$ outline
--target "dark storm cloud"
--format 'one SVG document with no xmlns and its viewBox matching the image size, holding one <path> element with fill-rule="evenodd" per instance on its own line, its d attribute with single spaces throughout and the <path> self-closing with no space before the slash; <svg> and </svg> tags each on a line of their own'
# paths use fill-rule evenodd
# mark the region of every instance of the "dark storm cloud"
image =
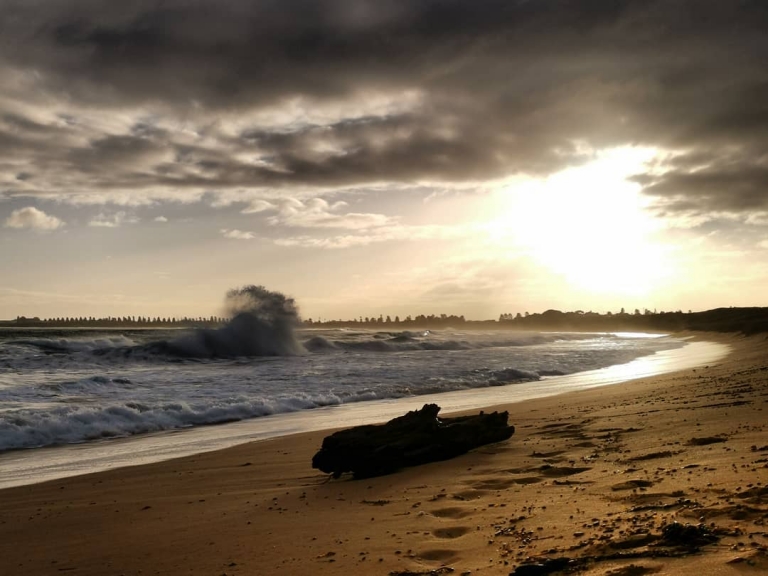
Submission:
<svg viewBox="0 0 768 576">
<path fill-rule="evenodd" d="M 646 193 L 666 198 L 668 209 L 701 214 L 710 211 L 743 211 L 768 210 L 768 153 L 761 158 L 743 157 L 714 160 L 703 166 L 695 162 L 694 167 L 672 168 L 656 179 L 651 176 L 644 176 L 640 178 Z"/>
<path fill-rule="evenodd" d="M 140 161 L 146 157 L 162 153 L 164 146 L 146 138 L 130 136 L 108 136 L 93 141 L 86 147 L 76 149 L 72 151 L 72 161 L 75 166 L 82 168 L 92 168 L 97 170 L 106 165 L 110 167 L 125 166 L 134 162 Z"/>
<path fill-rule="evenodd" d="M 8 113 L 3 115 L 1 120 L 9 131 L 14 132 L 22 132 L 33 135 L 38 134 L 49 135 L 51 131 L 49 127 L 22 116 Z"/>
<path fill-rule="evenodd" d="M 0 65 L 13 72 L 29 72 L 38 94 L 77 106 L 102 110 L 151 109 L 158 117 L 207 126 L 204 142 L 182 141 L 153 121 L 135 124 L 129 133 L 92 135 L 88 141 L 36 153 L 41 167 L 68 164 L 73 173 L 103 171 L 103 186 L 246 187 L 293 185 L 341 186 L 379 181 L 482 180 L 520 172 L 545 174 L 586 159 L 585 150 L 632 143 L 686 151 L 690 160 L 709 154 L 705 172 L 694 172 L 680 161 L 644 178 L 648 192 L 670 200 L 669 207 L 698 202 L 703 210 L 748 210 L 766 203 L 763 150 L 768 150 L 768 11 L 764 1 L 668 0 L 560 1 L 358 0 L 272 0 L 259 2 L 198 0 L 111 2 L 91 0 L 3 1 L 0 19 Z M 396 95 L 407 91 L 418 93 L 418 102 L 406 110 L 337 118 L 324 124 L 254 125 L 233 136 L 216 128 L 215 117 L 268 109 L 300 96 L 310 104 L 363 104 L 374 94 Z M 7 112 L 0 146 L 24 149 L 46 125 Z"/>
</svg>

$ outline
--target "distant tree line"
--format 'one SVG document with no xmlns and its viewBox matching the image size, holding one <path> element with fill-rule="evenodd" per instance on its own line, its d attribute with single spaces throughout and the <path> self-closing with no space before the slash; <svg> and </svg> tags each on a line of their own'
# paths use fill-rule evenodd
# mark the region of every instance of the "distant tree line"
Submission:
<svg viewBox="0 0 768 576">
<path fill-rule="evenodd" d="M 432 329 L 456 327 L 471 328 L 545 331 L 636 332 L 676 332 L 688 330 L 701 331 L 738 332 L 749 334 L 768 332 L 768 308 L 759 307 L 741 308 L 729 307 L 700 312 L 635 310 L 631 313 L 624 311 L 602 313 L 578 310 L 567 312 L 551 309 L 541 313 L 502 313 L 497 320 L 467 320 L 463 315 L 433 314 L 401 317 L 385 315 L 359 317 L 348 320 L 305 319 L 301 325 L 311 328 L 337 328 L 341 327 L 383 329 Z M 101 317 L 61 317 L 42 319 L 35 317 L 18 316 L 14 321 L 0 323 L 5 326 L 30 327 L 156 328 L 161 327 L 217 327 L 226 323 L 228 318 L 215 316 L 205 317 L 147 317 L 141 316 Z"/>
<path fill-rule="evenodd" d="M 228 319 L 216 316 L 204 317 L 179 317 L 119 316 L 95 317 L 91 316 L 46 318 L 18 316 L 11 324 L 15 326 L 34 327 L 109 327 L 132 328 L 167 327 L 193 327 L 202 326 L 209 327 L 223 325 Z"/>
<path fill-rule="evenodd" d="M 413 316 L 409 315 L 402 319 L 398 316 L 394 316 L 394 320 L 390 315 L 383 315 L 367 317 L 362 316 L 348 320 L 315 320 L 309 318 L 302 323 L 308 327 L 325 327 L 329 328 L 342 327 L 378 328 L 382 327 L 444 327 L 464 325 L 467 321 L 464 316 L 442 314 L 438 315 L 422 315 Z M 479 321 L 483 323 L 495 323 L 492 321 Z"/>
<path fill-rule="evenodd" d="M 768 308 L 760 307 L 739 308 L 731 307 L 698 312 L 668 311 L 656 311 L 635 309 L 633 313 L 628 313 L 623 309 L 618 313 L 608 312 L 604 314 L 583 311 L 565 312 L 557 310 L 548 310 L 539 314 L 502 314 L 499 320 L 500 325 L 511 329 L 530 330 L 614 332 L 622 331 L 633 332 L 677 332 L 689 330 L 695 331 L 736 332 L 748 334 L 768 332 Z"/>
<path fill-rule="evenodd" d="M 402 320 L 397 316 L 362 317 L 351 320 L 306 320 L 305 325 L 312 327 L 332 328 L 339 327 L 382 328 L 419 328 L 424 329 L 452 327 L 541 331 L 636 332 L 677 332 L 689 330 L 696 331 L 737 332 L 748 334 L 768 332 L 768 308 L 761 307 L 739 308 L 729 307 L 700 312 L 664 311 L 634 309 L 630 314 L 623 308 L 618 312 L 607 312 L 603 313 L 579 310 L 567 312 L 551 309 L 541 313 L 502 313 L 497 320 L 467 320 L 462 316 L 444 314 L 409 316 Z"/>
</svg>

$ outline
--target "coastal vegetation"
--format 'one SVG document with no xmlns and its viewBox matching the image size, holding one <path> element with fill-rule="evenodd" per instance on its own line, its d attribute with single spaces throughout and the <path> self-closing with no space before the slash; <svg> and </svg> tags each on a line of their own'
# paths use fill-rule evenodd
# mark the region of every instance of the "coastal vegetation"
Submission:
<svg viewBox="0 0 768 576">
<path fill-rule="evenodd" d="M 502 313 L 498 319 L 468 320 L 462 315 L 435 314 L 399 317 L 387 315 L 365 316 L 349 319 L 311 319 L 299 320 L 301 326 L 307 328 L 414 329 L 500 329 L 546 331 L 595 331 L 674 332 L 688 330 L 700 331 L 739 332 L 746 334 L 768 332 L 768 307 L 728 307 L 699 312 L 641 310 L 598 313 L 579 310 L 566 312 L 552 309 L 539 313 Z M 79 328 L 164 328 L 219 327 L 227 323 L 231 318 L 217 316 L 203 317 L 148 317 L 142 316 L 98 317 L 63 317 L 45 318 L 20 316 L 13 320 L 0 322 L 0 327 Z"/>
</svg>

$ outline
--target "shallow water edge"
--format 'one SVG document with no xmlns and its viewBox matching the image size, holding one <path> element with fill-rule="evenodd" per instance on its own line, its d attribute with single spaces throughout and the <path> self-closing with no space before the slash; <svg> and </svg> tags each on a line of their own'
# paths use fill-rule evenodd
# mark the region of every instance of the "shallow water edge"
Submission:
<svg viewBox="0 0 768 576">
<path fill-rule="evenodd" d="M 188 429 L 99 442 L 18 451 L 0 455 L 0 489 L 128 466 L 141 465 L 225 448 L 244 443 L 292 434 L 385 421 L 428 403 L 438 403 L 442 408 L 442 413 L 476 409 L 593 388 L 700 366 L 715 362 L 726 356 L 731 349 L 728 345 L 711 342 L 688 342 L 684 347 L 660 352 L 606 368 L 561 376 L 549 377 L 538 381 L 420 396 L 342 405 L 264 417 L 221 425 Z"/>
</svg>

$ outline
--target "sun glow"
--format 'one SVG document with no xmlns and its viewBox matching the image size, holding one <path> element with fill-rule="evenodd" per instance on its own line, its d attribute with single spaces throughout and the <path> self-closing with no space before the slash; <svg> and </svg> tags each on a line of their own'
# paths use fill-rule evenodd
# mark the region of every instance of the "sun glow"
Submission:
<svg viewBox="0 0 768 576">
<path fill-rule="evenodd" d="M 633 148 L 619 148 L 600 153 L 595 161 L 583 166 L 565 170 L 546 179 L 511 186 L 498 192 L 498 217 L 490 224 L 488 231 L 500 248 L 519 252 L 564 278 L 572 286 L 592 293 L 621 296 L 646 296 L 660 287 L 669 270 L 667 254 L 664 247 L 656 238 L 661 226 L 651 214 L 637 184 L 628 181 L 628 176 L 641 171 L 642 165 L 654 156 L 654 150 Z"/>
</svg>

